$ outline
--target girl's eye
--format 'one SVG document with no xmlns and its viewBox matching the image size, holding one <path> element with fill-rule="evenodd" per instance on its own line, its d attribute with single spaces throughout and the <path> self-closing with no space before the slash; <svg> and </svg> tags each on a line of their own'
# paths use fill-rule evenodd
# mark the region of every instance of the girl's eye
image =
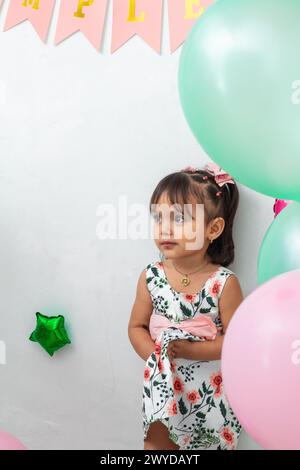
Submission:
<svg viewBox="0 0 300 470">
<path fill-rule="evenodd" d="M 175 215 L 175 221 L 176 223 L 180 223 L 184 222 L 184 218 L 183 214 L 179 214 Z"/>
<path fill-rule="evenodd" d="M 152 216 L 155 222 L 158 222 L 160 218 L 160 215 L 156 213 L 152 213 Z"/>
</svg>

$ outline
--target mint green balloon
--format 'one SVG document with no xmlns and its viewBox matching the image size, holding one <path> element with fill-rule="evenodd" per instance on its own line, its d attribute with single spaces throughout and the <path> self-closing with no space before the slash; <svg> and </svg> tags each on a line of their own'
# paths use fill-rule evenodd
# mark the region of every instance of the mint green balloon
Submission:
<svg viewBox="0 0 300 470">
<path fill-rule="evenodd" d="M 258 283 L 261 284 L 274 277 L 282 273 L 296 269 L 300 269 L 300 204 L 294 201 L 284 208 L 275 218 L 268 229 L 265 235 L 259 251 L 258 264 Z"/>
<path fill-rule="evenodd" d="M 261 193 L 274 197 L 291 200 L 300 200 L 300 28 L 300 0 L 219 0 L 207 9 L 192 28 L 183 46 L 180 58 L 178 79 L 180 100 L 187 120 L 195 136 L 209 156 L 241 183 Z"/>
</svg>

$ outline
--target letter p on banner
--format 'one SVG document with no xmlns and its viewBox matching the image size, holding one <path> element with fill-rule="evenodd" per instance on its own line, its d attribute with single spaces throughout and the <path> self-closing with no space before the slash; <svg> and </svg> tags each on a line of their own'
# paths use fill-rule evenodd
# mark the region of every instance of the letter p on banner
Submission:
<svg viewBox="0 0 300 470">
<path fill-rule="evenodd" d="M 82 10 L 84 6 L 90 6 L 93 2 L 95 0 L 78 0 L 78 2 L 77 11 L 74 12 L 74 16 L 80 18 L 84 18 L 85 16 L 85 14 Z"/>
</svg>

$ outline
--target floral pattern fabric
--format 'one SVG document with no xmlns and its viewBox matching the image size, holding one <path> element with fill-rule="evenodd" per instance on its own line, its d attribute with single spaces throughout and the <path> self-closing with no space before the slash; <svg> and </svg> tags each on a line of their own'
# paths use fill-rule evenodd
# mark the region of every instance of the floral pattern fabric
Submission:
<svg viewBox="0 0 300 470">
<path fill-rule="evenodd" d="M 199 361 L 176 358 L 170 362 L 167 352 L 167 348 L 170 341 L 178 339 L 187 339 L 191 341 L 202 341 L 206 339 L 197 337 L 174 326 L 163 330 L 155 342 L 155 350 L 149 357 L 146 362 L 144 371 L 142 408 L 144 439 L 146 438 L 150 424 L 155 421 L 159 420 L 169 429 L 169 438 L 183 450 L 199 449 L 222 450 L 232 450 L 236 449 L 241 430 L 241 426 L 229 405 L 228 401 L 224 392 L 221 371 L 221 361 Z M 219 314 L 218 303 L 225 283 L 228 277 L 234 273 L 227 268 L 220 266 L 211 275 L 197 294 L 191 295 L 176 291 L 170 286 L 161 261 L 151 263 L 147 266 L 146 273 L 147 286 L 153 303 L 153 314 L 163 315 L 173 322 L 183 321 L 204 314 L 210 316 L 217 326 L 218 334 L 222 334 L 222 322 Z"/>
</svg>

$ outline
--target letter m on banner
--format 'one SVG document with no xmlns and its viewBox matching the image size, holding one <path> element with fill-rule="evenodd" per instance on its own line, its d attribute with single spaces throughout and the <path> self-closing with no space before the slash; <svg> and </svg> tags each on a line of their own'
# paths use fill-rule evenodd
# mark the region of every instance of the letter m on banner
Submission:
<svg viewBox="0 0 300 470">
<path fill-rule="evenodd" d="M 55 0 L 22 0 L 10 0 L 9 6 L 3 31 L 5 31 L 17 25 L 25 20 L 29 20 L 43 42 L 46 42 L 49 28 L 51 21 Z"/>
<path fill-rule="evenodd" d="M 32 8 L 35 9 L 39 9 L 39 4 L 40 0 L 24 0 L 24 1 L 22 5 L 26 7 L 28 6 L 28 4 L 32 5 Z"/>
</svg>

